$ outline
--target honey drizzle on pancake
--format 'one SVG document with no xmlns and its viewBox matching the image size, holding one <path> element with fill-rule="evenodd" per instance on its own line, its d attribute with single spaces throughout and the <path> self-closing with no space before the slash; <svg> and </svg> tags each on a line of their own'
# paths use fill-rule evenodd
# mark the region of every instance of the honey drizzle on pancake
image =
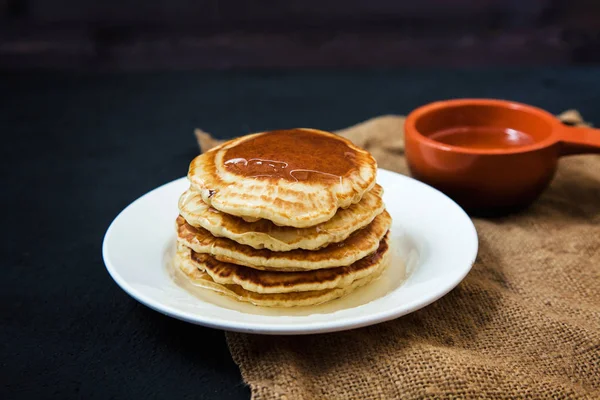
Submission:
<svg viewBox="0 0 600 400">
<path fill-rule="evenodd" d="M 227 150 L 224 156 L 224 164 L 228 171 L 240 175 L 257 178 L 261 177 L 283 179 L 290 181 L 309 181 L 338 180 L 356 168 L 355 160 L 356 152 L 343 140 L 333 135 L 328 135 L 301 129 L 292 129 L 267 132 L 250 138 Z"/>
</svg>

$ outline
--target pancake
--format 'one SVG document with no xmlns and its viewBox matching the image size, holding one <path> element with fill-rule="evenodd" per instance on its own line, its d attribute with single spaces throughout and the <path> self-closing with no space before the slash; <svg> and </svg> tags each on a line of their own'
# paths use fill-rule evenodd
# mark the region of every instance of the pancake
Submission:
<svg viewBox="0 0 600 400">
<path fill-rule="evenodd" d="M 264 271 L 229 263 L 222 262 L 207 254 L 191 251 L 191 259 L 200 270 L 206 271 L 217 284 L 236 284 L 249 291 L 260 293 L 286 293 L 299 291 L 322 290 L 346 287 L 356 280 L 363 278 L 372 273 L 379 268 L 380 264 L 387 256 L 389 245 L 389 234 L 386 234 L 375 252 L 363 258 L 348 266 L 309 271 L 293 272 L 280 272 Z"/>
<path fill-rule="evenodd" d="M 345 240 L 353 232 L 371 223 L 376 216 L 383 212 L 384 206 L 382 199 L 383 190 L 381 186 L 375 185 L 373 189 L 366 193 L 360 202 L 352 205 L 345 209 L 341 209 L 329 220 L 313 227 L 301 228 L 285 227 L 276 225 L 270 221 L 264 219 L 254 222 L 247 222 L 240 218 L 223 213 L 207 205 L 198 193 L 192 190 L 188 190 L 180 197 L 179 204 L 180 213 L 190 225 L 206 229 L 214 236 L 227 238 L 241 244 L 250 246 L 256 249 L 266 249 L 274 251 L 287 251 L 297 249 L 316 250 L 331 243 L 335 243 Z"/>
<path fill-rule="evenodd" d="M 190 164 L 188 178 L 193 189 L 200 194 L 205 203 L 217 210 L 252 221 L 267 219 L 278 225 L 302 228 L 319 224 L 331 219 L 339 207 L 344 208 L 360 201 L 364 194 L 375 185 L 377 163 L 370 153 L 354 145 L 346 139 L 327 132 L 311 129 L 300 129 L 272 131 L 249 135 L 226 142 L 195 158 Z"/>
<path fill-rule="evenodd" d="M 247 290 L 237 284 L 221 284 L 214 281 L 209 274 L 199 269 L 198 264 L 192 261 L 190 249 L 184 246 L 179 246 L 174 261 L 175 266 L 195 285 L 214 291 L 237 300 L 251 303 L 258 306 L 269 307 L 287 307 L 316 305 L 327 302 L 346 295 L 378 278 L 385 269 L 389 262 L 389 251 L 384 252 L 378 268 L 368 275 L 354 281 L 346 287 L 322 290 L 301 291 L 286 293 L 259 293 Z"/>
<path fill-rule="evenodd" d="M 391 218 L 386 210 L 380 214 L 368 225 L 364 228 L 354 232 L 345 240 L 314 251 L 298 250 L 293 250 L 285 252 L 276 252 L 266 249 L 255 249 L 249 246 L 239 244 L 229 239 L 215 237 L 208 231 L 202 228 L 196 228 L 187 223 L 183 217 L 179 216 L 176 221 L 178 238 L 179 242 L 191 248 L 196 252 L 210 254 L 220 261 L 227 262 L 263 270 L 286 271 L 302 271 L 347 266 L 376 251 L 380 241 L 390 228 Z"/>
</svg>

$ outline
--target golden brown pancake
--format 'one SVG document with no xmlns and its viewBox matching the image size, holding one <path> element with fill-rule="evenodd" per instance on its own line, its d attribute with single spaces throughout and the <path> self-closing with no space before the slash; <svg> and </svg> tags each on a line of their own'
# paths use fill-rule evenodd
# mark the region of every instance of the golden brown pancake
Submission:
<svg viewBox="0 0 600 400">
<path fill-rule="evenodd" d="M 345 209 L 339 209 L 331 219 L 315 226 L 304 228 L 298 228 L 278 226 L 268 220 L 262 219 L 255 222 L 247 222 L 240 218 L 223 213 L 207 205 L 198 193 L 190 189 L 181 196 L 179 202 L 180 213 L 190 225 L 206 229 L 214 236 L 228 238 L 238 243 L 250 246 L 256 249 L 261 249 L 265 248 L 274 251 L 286 251 L 300 249 L 316 250 L 329 244 L 343 241 L 355 231 L 364 227 L 373 221 L 376 216 L 383 212 L 384 206 L 382 199 L 383 190 L 381 186 L 375 185 L 373 189 L 366 193 L 360 202 L 352 205 Z"/>
<path fill-rule="evenodd" d="M 288 271 L 300 271 L 347 266 L 376 251 L 380 241 L 389 229 L 391 224 L 391 216 L 385 211 L 376 217 L 368 226 L 353 233 L 345 240 L 314 251 L 298 250 L 293 250 L 285 252 L 274 252 L 267 249 L 258 250 L 249 246 L 241 245 L 229 239 L 215 237 L 207 230 L 189 225 L 182 216 L 178 217 L 176 223 L 179 242 L 191 248 L 196 252 L 210 254 L 218 260 L 263 270 Z"/>
<path fill-rule="evenodd" d="M 293 272 L 280 272 L 264 271 L 229 263 L 222 262 L 207 254 L 191 251 L 191 260 L 197 265 L 199 269 L 207 272 L 216 283 L 223 284 L 238 285 L 247 290 L 259 293 L 285 293 L 301 291 L 322 290 L 347 287 L 358 279 L 363 278 L 377 270 L 387 253 L 389 246 L 388 240 L 389 232 L 381 241 L 379 246 L 375 252 L 363 258 L 348 266 L 309 271 Z"/>
<path fill-rule="evenodd" d="M 197 157 L 191 162 L 188 175 L 192 188 L 200 194 L 205 203 L 224 213 L 241 217 L 248 221 L 267 219 L 278 225 L 301 228 L 316 225 L 331 219 L 340 207 L 344 208 L 360 201 L 363 195 L 375 185 L 377 166 L 375 159 L 366 151 L 354 145 L 348 140 L 327 132 L 311 129 L 300 128 L 253 134 L 229 141 Z"/>
<path fill-rule="evenodd" d="M 174 259 L 175 268 L 179 269 L 196 285 L 219 293 L 237 300 L 251 303 L 259 306 L 270 307 L 287 307 L 316 305 L 342 297 L 378 278 L 388 265 L 389 261 L 389 251 L 383 252 L 378 268 L 366 276 L 356 280 L 347 286 L 339 288 L 321 290 L 299 291 L 287 293 L 259 293 L 247 290 L 237 284 L 221 284 L 214 281 L 209 274 L 199 269 L 198 264 L 191 259 L 191 250 L 181 244 Z"/>
</svg>

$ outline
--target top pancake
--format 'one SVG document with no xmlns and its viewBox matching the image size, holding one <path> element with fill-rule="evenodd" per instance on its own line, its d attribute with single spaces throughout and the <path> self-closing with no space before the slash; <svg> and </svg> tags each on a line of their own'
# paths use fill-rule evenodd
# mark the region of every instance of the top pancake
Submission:
<svg viewBox="0 0 600 400">
<path fill-rule="evenodd" d="M 224 213 L 241 217 L 248 221 L 267 219 L 278 225 L 302 228 L 319 224 L 333 217 L 339 207 L 344 208 L 360 201 L 363 195 L 375 185 L 377 165 L 370 153 L 354 145 L 346 139 L 324 131 L 301 128 L 297 129 L 266 132 L 249 135 L 229 141 L 197 157 L 191 162 L 188 175 L 192 188 L 199 193 L 205 203 Z"/>
</svg>

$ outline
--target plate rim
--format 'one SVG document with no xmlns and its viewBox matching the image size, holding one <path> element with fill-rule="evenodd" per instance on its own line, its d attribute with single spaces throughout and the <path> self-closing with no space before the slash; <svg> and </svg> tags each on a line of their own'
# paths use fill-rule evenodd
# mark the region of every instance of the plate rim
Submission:
<svg viewBox="0 0 600 400">
<path fill-rule="evenodd" d="M 108 242 L 116 223 L 124 213 L 149 196 L 167 186 L 187 179 L 185 176 L 163 184 L 147 192 L 136 199 L 121 210 L 111 222 L 104 235 L 102 247 L 102 256 L 107 271 L 111 277 L 123 291 L 134 299 L 153 310 L 170 317 L 186 322 L 206 327 L 236 332 L 273 335 L 292 335 L 325 333 L 349 330 L 377 324 L 399 318 L 428 306 L 446 295 L 462 282 L 472 268 L 479 250 L 479 239 L 476 228 L 468 214 L 451 198 L 437 189 L 409 176 L 378 167 L 378 173 L 390 174 L 395 178 L 404 179 L 433 191 L 450 201 L 468 222 L 468 226 L 471 236 L 470 241 L 474 244 L 473 253 L 470 258 L 469 265 L 440 291 L 424 300 L 418 300 L 387 308 L 378 313 L 353 317 L 351 322 L 346 318 L 327 321 L 303 321 L 301 327 L 296 324 L 290 324 L 275 326 L 271 323 L 239 321 L 217 317 L 204 318 L 200 315 L 193 315 L 164 304 L 141 292 L 131 285 L 118 273 L 118 269 L 111 263 L 109 255 Z M 281 318 L 277 316 L 262 316 L 260 317 Z M 306 318 L 311 316 L 299 316 L 294 318 Z"/>
</svg>

